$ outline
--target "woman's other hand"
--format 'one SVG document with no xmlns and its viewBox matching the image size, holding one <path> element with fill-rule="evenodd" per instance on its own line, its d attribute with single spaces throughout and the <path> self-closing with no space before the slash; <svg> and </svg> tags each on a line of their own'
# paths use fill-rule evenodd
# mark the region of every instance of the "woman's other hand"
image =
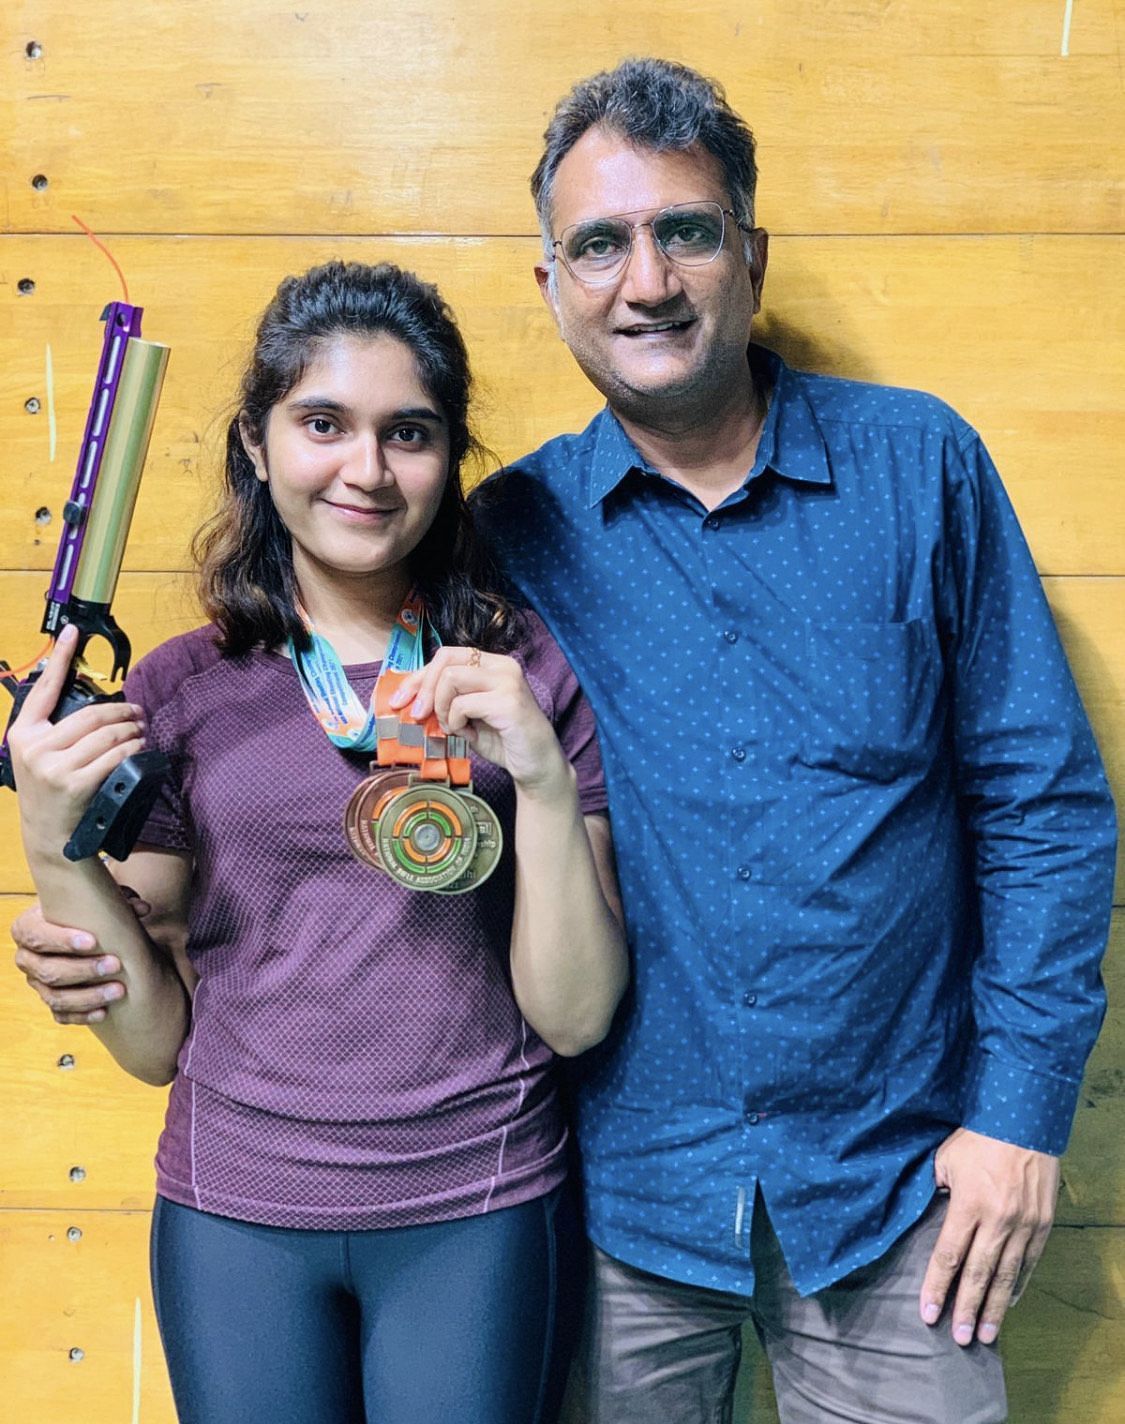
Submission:
<svg viewBox="0 0 1125 1424">
<path fill-rule="evenodd" d="M 390 701 L 397 710 L 408 708 L 411 716 L 421 721 L 434 712 L 445 732 L 463 736 L 475 752 L 489 761 L 506 769 L 520 791 L 526 795 L 551 797 L 568 783 L 573 774 L 551 725 L 535 699 L 519 663 L 510 656 L 486 653 L 470 647 L 442 647 L 426 667 L 405 679 Z"/>
</svg>

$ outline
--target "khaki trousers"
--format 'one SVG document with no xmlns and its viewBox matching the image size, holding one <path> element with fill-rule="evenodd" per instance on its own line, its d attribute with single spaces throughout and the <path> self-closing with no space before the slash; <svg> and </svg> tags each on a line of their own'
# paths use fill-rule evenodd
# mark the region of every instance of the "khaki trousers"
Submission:
<svg viewBox="0 0 1125 1424">
<path fill-rule="evenodd" d="M 978 1343 L 962 1348 L 951 1339 L 948 1307 L 939 1324 L 928 1328 L 919 1317 L 918 1302 L 922 1280 L 945 1213 L 946 1198 L 939 1195 L 919 1222 L 879 1260 L 804 1300 L 795 1291 L 760 1195 L 755 1205 L 751 1247 L 757 1285 L 751 1298 L 677 1283 L 629 1267 L 594 1248 L 585 1323 L 564 1415 L 565 1424 L 732 1424 L 732 1403 L 744 1325 L 752 1322 L 770 1362 L 781 1424 L 820 1424 L 824 1421 L 852 1421 L 856 1424 L 998 1424 L 1008 1418 L 1002 1368 L 996 1349 Z"/>
</svg>

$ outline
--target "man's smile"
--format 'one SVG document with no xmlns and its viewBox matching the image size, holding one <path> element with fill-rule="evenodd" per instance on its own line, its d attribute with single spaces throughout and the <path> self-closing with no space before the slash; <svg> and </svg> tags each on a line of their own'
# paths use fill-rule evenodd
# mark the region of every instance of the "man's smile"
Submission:
<svg viewBox="0 0 1125 1424">
<path fill-rule="evenodd" d="M 655 336 L 685 331 L 695 324 L 697 319 L 694 315 L 682 319 L 631 323 L 615 327 L 616 334 L 631 337 Z"/>
</svg>

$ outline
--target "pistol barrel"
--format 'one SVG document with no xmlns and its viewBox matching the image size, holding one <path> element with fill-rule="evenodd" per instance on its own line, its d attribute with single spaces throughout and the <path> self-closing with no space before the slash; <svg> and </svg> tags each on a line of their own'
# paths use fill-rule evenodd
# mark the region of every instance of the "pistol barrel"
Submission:
<svg viewBox="0 0 1125 1424">
<path fill-rule="evenodd" d="M 68 623 L 74 623 L 85 635 L 106 637 L 114 651 L 114 673 L 127 671 L 130 655 L 128 641 L 108 611 L 114 595 L 169 355 L 168 347 L 140 339 L 142 308 L 115 302 L 105 307 L 103 347 L 71 493 L 63 512 L 63 531 L 48 593 L 42 631 L 55 635 Z"/>
<path fill-rule="evenodd" d="M 133 337 L 127 341 L 116 399 L 108 427 L 95 496 L 86 519 L 85 535 L 73 582 L 72 595 L 83 602 L 106 605 L 112 603 L 145 461 L 169 355 L 169 347 Z"/>
</svg>

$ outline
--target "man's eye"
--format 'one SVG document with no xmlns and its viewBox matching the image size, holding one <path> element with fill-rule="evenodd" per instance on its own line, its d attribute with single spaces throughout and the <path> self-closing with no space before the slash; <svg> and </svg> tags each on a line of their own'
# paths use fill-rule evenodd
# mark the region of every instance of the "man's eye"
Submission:
<svg viewBox="0 0 1125 1424">
<path fill-rule="evenodd" d="M 598 260 L 617 256 L 628 242 L 618 232 L 598 228 L 598 230 L 576 233 L 569 247 L 569 254 L 573 260 Z"/>
<path fill-rule="evenodd" d="M 713 247 L 718 244 L 720 233 L 719 225 L 711 221 L 693 216 L 683 218 L 667 224 L 660 233 L 660 238 L 664 246 L 684 250 L 692 250 Z"/>
</svg>

